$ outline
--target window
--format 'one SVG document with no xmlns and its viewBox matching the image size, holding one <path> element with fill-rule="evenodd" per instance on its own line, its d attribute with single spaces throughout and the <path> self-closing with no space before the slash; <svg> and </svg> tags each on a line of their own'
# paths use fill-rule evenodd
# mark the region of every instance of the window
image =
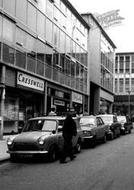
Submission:
<svg viewBox="0 0 134 190">
<path fill-rule="evenodd" d="M 0 39 L 2 36 L 2 17 L 0 15 Z"/>
<path fill-rule="evenodd" d="M 20 46 L 26 47 L 26 41 L 27 33 L 22 30 L 18 28 L 16 28 L 16 44 Z"/>
<path fill-rule="evenodd" d="M 8 41 L 10 42 L 14 42 L 14 37 L 15 29 L 15 25 L 7 19 L 5 17 L 3 20 L 3 38 Z"/>
<path fill-rule="evenodd" d="M 53 19 L 53 3 L 49 0 L 47 0 L 47 7 L 46 12 L 48 17 L 52 19 Z"/>
<path fill-rule="evenodd" d="M 122 93 L 123 91 L 123 79 L 119 79 L 119 92 Z"/>
<path fill-rule="evenodd" d="M 38 2 L 38 6 L 41 11 L 45 14 L 46 12 L 46 0 L 39 0 Z"/>
<path fill-rule="evenodd" d="M 53 36 L 54 34 L 53 38 L 54 46 L 58 48 L 59 46 L 59 35 L 60 37 L 59 28 L 55 25 L 54 24 L 54 29 Z"/>
<path fill-rule="evenodd" d="M 5 61 L 7 63 L 14 64 L 14 60 L 15 50 L 7 45 L 3 44 L 3 61 Z"/>
<path fill-rule="evenodd" d="M 66 46 L 66 52 L 67 54 L 71 55 L 71 41 L 70 37 L 66 36 L 66 44 L 65 42 Z"/>
<path fill-rule="evenodd" d="M 117 93 L 118 86 L 116 85 L 118 85 L 117 81 L 118 82 L 116 78 L 115 81 L 115 93 Z"/>
<path fill-rule="evenodd" d="M 37 33 L 39 36 L 40 37 L 43 39 L 45 39 L 45 17 L 42 13 L 38 11 L 37 14 Z"/>
<path fill-rule="evenodd" d="M 37 43 L 37 59 L 43 62 L 45 61 L 45 44 L 42 42 L 38 40 Z"/>
<path fill-rule="evenodd" d="M 127 67 L 125 69 L 127 74 L 128 73 L 130 72 L 130 62 L 127 62 L 126 60 L 125 66 Z"/>
<path fill-rule="evenodd" d="M 52 65 L 52 59 L 53 49 L 50 47 L 46 45 L 46 63 L 50 65 Z"/>
<path fill-rule="evenodd" d="M 4 10 L 5 10 L 10 13 L 10 14 L 14 16 L 15 14 L 15 0 L 3 0 L 3 6 Z"/>
<path fill-rule="evenodd" d="M 26 23 L 26 16 L 27 4 L 27 0 L 16 0 L 16 17 L 24 23 Z"/>
<path fill-rule="evenodd" d="M 33 30 L 36 31 L 36 8 L 32 5 L 29 3 L 28 4 L 28 17 L 27 15 L 28 21 L 27 22 L 29 27 Z"/>
<path fill-rule="evenodd" d="M 60 32 L 60 52 L 65 53 L 65 33 L 61 31 Z"/>
<path fill-rule="evenodd" d="M 129 78 L 126 78 L 125 81 L 125 91 L 128 92 L 129 90 Z"/>
<path fill-rule="evenodd" d="M 122 73 L 123 73 L 124 69 L 124 62 L 120 62 L 119 65 L 120 65 L 119 72 Z"/>
<path fill-rule="evenodd" d="M 46 40 L 50 43 L 52 43 L 52 22 L 50 20 L 46 19 Z"/>
</svg>

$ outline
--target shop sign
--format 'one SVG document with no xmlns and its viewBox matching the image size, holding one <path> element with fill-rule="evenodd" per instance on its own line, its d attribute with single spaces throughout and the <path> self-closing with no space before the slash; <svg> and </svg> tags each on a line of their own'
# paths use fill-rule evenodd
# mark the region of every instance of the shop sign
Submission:
<svg viewBox="0 0 134 190">
<path fill-rule="evenodd" d="M 54 105 L 65 106 L 65 102 L 60 100 L 54 100 Z"/>
<path fill-rule="evenodd" d="M 17 84 L 23 86 L 37 90 L 42 91 L 44 91 L 44 81 L 31 76 L 20 72 L 18 72 L 17 75 Z"/>
<path fill-rule="evenodd" d="M 82 95 L 74 92 L 72 92 L 72 101 L 77 103 L 82 104 Z"/>
</svg>

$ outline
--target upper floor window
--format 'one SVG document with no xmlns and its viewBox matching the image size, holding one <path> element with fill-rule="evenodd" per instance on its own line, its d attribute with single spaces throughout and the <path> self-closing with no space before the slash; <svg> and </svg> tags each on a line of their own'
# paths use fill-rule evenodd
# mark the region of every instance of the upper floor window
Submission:
<svg viewBox="0 0 134 190">
<path fill-rule="evenodd" d="M 53 19 L 53 4 L 51 0 L 47 0 L 47 5 L 46 12 L 48 17 L 52 19 Z"/>
<path fill-rule="evenodd" d="M 5 10 L 14 16 L 15 14 L 15 0 L 3 0 L 3 6 L 4 10 Z"/>
<path fill-rule="evenodd" d="M 43 39 L 45 39 L 45 17 L 39 10 L 37 13 L 37 33 L 39 36 L 40 37 Z"/>
<path fill-rule="evenodd" d="M 8 41 L 10 42 L 14 42 L 15 27 L 14 23 L 13 23 L 9 20 L 5 18 L 3 18 L 3 38 Z"/>
<path fill-rule="evenodd" d="M 45 14 L 46 12 L 46 0 L 39 0 L 38 2 L 38 6 L 41 11 Z"/>
<path fill-rule="evenodd" d="M 28 3 L 28 18 L 27 22 L 29 27 L 33 30 L 36 31 L 36 8 L 30 3 Z"/>
<path fill-rule="evenodd" d="M 16 0 L 16 17 L 22 21 L 24 23 L 26 23 L 26 16 L 27 4 L 27 0 Z"/>
</svg>

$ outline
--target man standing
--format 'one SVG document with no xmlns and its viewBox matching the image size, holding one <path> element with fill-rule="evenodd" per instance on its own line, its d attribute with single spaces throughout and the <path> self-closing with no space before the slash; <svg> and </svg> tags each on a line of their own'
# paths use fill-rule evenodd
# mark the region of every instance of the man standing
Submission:
<svg viewBox="0 0 134 190">
<path fill-rule="evenodd" d="M 60 163 L 66 163 L 66 157 L 69 156 L 70 158 L 70 160 L 72 160 L 76 157 L 73 153 L 72 141 L 72 137 L 77 135 L 77 133 L 76 124 L 71 115 L 72 114 L 68 114 L 64 122 L 63 129 L 63 133 L 64 145 L 62 153 L 60 160 Z"/>
</svg>

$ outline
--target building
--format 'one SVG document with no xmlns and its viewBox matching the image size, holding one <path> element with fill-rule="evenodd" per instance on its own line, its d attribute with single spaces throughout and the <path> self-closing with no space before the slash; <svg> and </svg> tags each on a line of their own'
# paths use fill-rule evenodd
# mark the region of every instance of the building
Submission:
<svg viewBox="0 0 134 190">
<path fill-rule="evenodd" d="M 89 58 L 90 66 L 89 70 L 90 80 L 90 113 L 98 114 L 99 112 L 102 113 L 111 113 L 114 100 L 113 84 L 114 76 L 114 63 L 115 49 L 116 47 L 112 41 L 101 26 L 97 21 L 94 16 L 90 13 L 86 13 L 81 15 L 90 26 L 89 39 Z"/>
<path fill-rule="evenodd" d="M 120 53 L 116 53 L 115 62 L 115 84 L 114 90 L 115 88 L 115 94 L 113 111 L 118 114 L 125 115 L 130 115 L 130 116 L 134 115 L 134 52 L 118 52 Z"/>
<path fill-rule="evenodd" d="M 0 110 L 2 118 L 1 129 L 1 133 L 18 132 L 18 125 L 23 125 L 27 119 L 44 114 L 48 114 L 52 106 L 55 106 L 57 114 L 60 114 L 72 108 L 78 112 L 88 112 L 89 98 L 89 88 L 87 84 L 88 76 L 88 56 L 87 45 L 89 29 L 89 26 L 68 0 L 0 0 L 0 82 L 1 102 L 1 106 Z"/>
</svg>

